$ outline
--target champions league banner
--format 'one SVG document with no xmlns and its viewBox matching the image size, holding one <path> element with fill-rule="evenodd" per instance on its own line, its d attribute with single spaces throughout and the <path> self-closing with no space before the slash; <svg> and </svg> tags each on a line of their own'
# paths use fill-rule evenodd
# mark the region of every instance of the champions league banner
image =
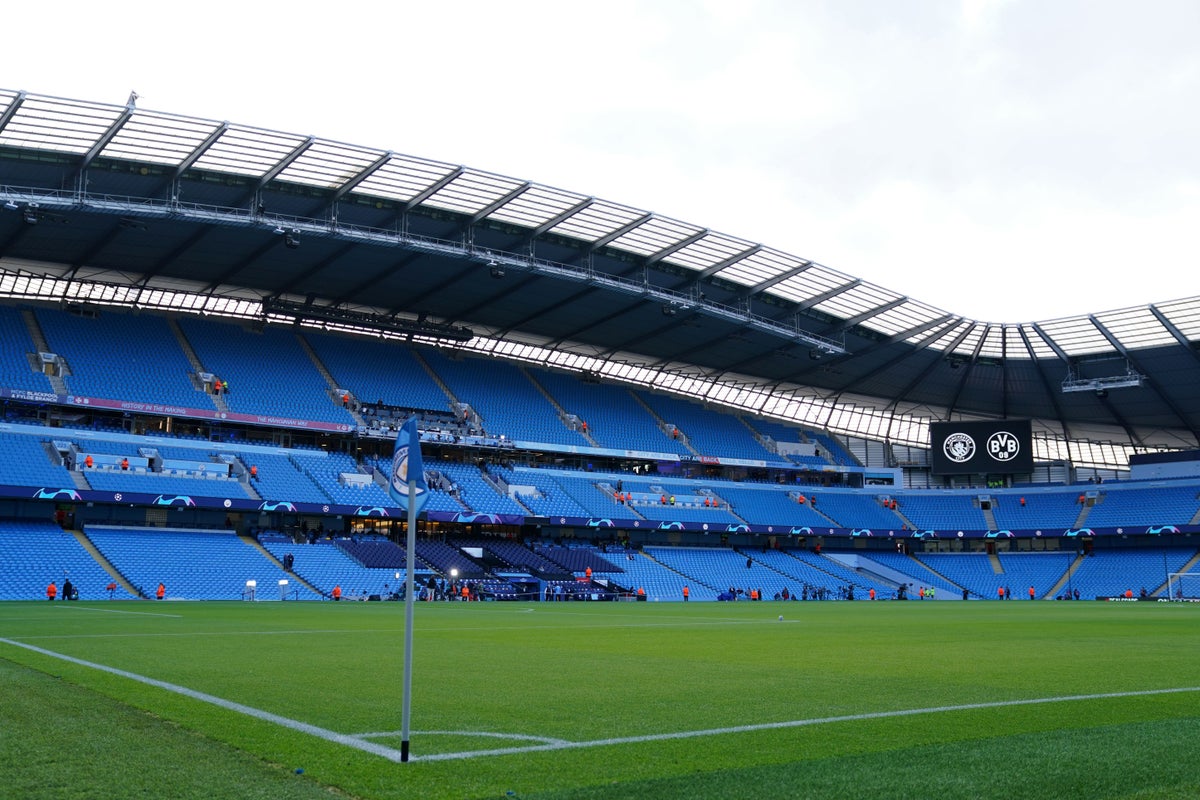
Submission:
<svg viewBox="0 0 1200 800">
<path fill-rule="evenodd" d="M 1024 474 L 1033 472 L 1032 439 L 1030 420 L 1006 420 L 1002 421 L 938 422 L 930 423 L 932 473 L 936 475 L 975 474 Z"/>
</svg>

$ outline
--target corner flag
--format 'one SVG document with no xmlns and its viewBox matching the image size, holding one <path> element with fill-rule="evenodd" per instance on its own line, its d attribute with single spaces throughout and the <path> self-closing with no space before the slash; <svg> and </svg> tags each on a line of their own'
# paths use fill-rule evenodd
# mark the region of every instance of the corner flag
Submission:
<svg viewBox="0 0 1200 800">
<path fill-rule="evenodd" d="M 429 490 L 423 474 L 423 463 L 420 448 L 420 436 L 417 426 L 417 420 L 415 416 L 407 421 L 398 434 L 395 444 L 390 481 L 388 487 L 388 494 L 401 508 L 407 510 L 411 508 L 414 515 L 419 514 L 427 499 Z"/>
</svg>

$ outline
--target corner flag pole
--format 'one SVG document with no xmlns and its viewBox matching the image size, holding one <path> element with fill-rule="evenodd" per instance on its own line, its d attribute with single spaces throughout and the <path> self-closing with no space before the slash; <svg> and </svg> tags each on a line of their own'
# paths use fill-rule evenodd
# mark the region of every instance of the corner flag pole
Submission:
<svg viewBox="0 0 1200 800">
<path fill-rule="evenodd" d="M 416 481 L 409 473 L 408 488 L 410 500 L 408 505 L 406 549 L 405 615 L 404 672 L 403 682 L 401 762 L 409 762 L 409 737 L 411 713 L 411 693 L 413 662 L 413 637 L 415 594 L 414 588 L 416 524 L 417 513 L 416 504 L 411 501 L 417 490 Z"/>
<path fill-rule="evenodd" d="M 404 672 L 403 680 L 401 762 L 409 761 L 409 739 L 411 708 L 411 692 L 413 663 L 412 652 L 415 599 L 415 558 L 416 520 L 427 498 L 428 490 L 424 477 L 417 420 L 415 416 L 408 420 L 397 435 L 388 490 L 389 495 L 402 508 L 407 509 Z"/>
</svg>

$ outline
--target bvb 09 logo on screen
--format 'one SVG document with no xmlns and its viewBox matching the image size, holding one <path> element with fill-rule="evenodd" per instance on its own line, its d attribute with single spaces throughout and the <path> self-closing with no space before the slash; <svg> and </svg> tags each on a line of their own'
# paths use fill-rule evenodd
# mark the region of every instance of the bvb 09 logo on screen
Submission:
<svg viewBox="0 0 1200 800">
<path fill-rule="evenodd" d="M 1020 443 L 1017 437 L 1006 431 L 997 431 L 991 435 L 987 441 L 986 448 L 988 455 L 996 461 L 1007 462 L 1015 458 L 1020 452 Z"/>
</svg>

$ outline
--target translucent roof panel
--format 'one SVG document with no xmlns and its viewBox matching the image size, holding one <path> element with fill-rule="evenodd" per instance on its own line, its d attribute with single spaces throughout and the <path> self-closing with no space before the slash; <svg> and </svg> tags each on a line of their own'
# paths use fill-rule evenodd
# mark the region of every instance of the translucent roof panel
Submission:
<svg viewBox="0 0 1200 800">
<path fill-rule="evenodd" d="M 803 272 L 772 287 L 771 292 L 794 302 L 802 303 L 806 300 L 823 294 L 838 287 L 844 286 L 852 281 L 851 277 L 818 264 L 814 264 Z"/>
<path fill-rule="evenodd" d="M 1169 346 L 1176 344 L 1176 339 L 1167 329 L 1150 311 L 1148 306 L 1096 314 L 1095 318 L 1128 349 Z"/>
<path fill-rule="evenodd" d="M 602 238 L 619 230 L 642 217 L 646 216 L 646 212 L 601 201 L 598 201 L 553 227 L 551 232 L 591 242 Z"/>
<path fill-rule="evenodd" d="M 215 131 L 220 128 L 220 123 L 197 119 L 164 115 L 138 111 L 126 122 L 101 152 L 101 157 L 135 161 L 146 161 L 173 166 L 182 163 Z"/>
<path fill-rule="evenodd" d="M 82 155 L 88 152 L 124 112 L 122 107 L 91 104 L 28 95 L 23 101 L 13 117 L 0 133 L 0 146 L 46 150 Z"/>
<path fill-rule="evenodd" d="M 901 298 L 901 295 L 864 283 L 847 289 L 816 305 L 815 308 L 823 312 L 842 318 L 850 318 L 857 317 L 881 306 Z"/>
<path fill-rule="evenodd" d="M 951 346 L 964 332 L 974 325 L 974 321 L 958 318 L 932 336 L 928 337 L 924 341 L 927 346 L 937 349 L 948 350 Z"/>
<path fill-rule="evenodd" d="M 645 256 L 650 256 L 702 231 L 701 228 L 665 218 L 655 217 L 640 225 L 611 242 L 610 246 Z"/>
<path fill-rule="evenodd" d="M 265 131 L 257 129 L 232 126 L 220 138 L 198 158 L 194 165 L 198 169 L 260 177 L 276 167 L 278 163 L 306 141 L 308 137 Z"/>
<path fill-rule="evenodd" d="M 756 286 L 768 280 L 809 266 L 811 262 L 777 251 L 765 248 L 737 262 L 719 272 L 720 278 L 751 287 Z"/>
<path fill-rule="evenodd" d="M 367 168 L 381 156 L 383 152 L 323 141 L 316 141 L 276 176 L 277 180 L 332 189 L 338 188 Z"/>
<path fill-rule="evenodd" d="M 355 187 L 355 192 L 374 197 L 404 202 L 410 201 L 424 191 L 455 172 L 458 168 L 450 165 L 393 154 L 382 166 L 374 171 Z"/>
<path fill-rule="evenodd" d="M 1056 359 L 1057 355 L 1052 348 L 1043 337 L 1040 331 L 1035 328 L 1033 324 L 1027 323 L 1019 326 L 1019 330 L 1024 334 L 1029 343 L 1029 347 L 1036 358 L 1041 359 Z"/>
<path fill-rule="evenodd" d="M 977 354 L 982 358 L 1003 358 L 1005 354 L 1005 328 L 1001 325 L 987 325 L 984 333 L 982 344 Z"/>
<path fill-rule="evenodd" d="M 1114 352 L 1114 347 L 1088 318 L 1072 318 L 1044 322 L 1039 325 L 1044 332 L 1054 340 L 1055 344 L 1070 357 Z"/>
<path fill-rule="evenodd" d="M 699 240 L 678 250 L 665 258 L 665 261 L 698 270 L 703 270 L 726 261 L 749 250 L 753 245 L 748 242 L 709 231 Z M 716 275 L 723 278 L 724 269 Z"/>
<path fill-rule="evenodd" d="M 945 313 L 927 305 L 907 298 L 904 303 L 867 318 L 860 323 L 863 327 L 893 336 L 917 328 L 943 316 Z"/>
<path fill-rule="evenodd" d="M 527 190 L 492 213 L 487 218 L 531 228 L 538 228 L 586 199 L 584 196 L 536 185 L 532 185 Z"/>
<path fill-rule="evenodd" d="M 1155 304 L 1154 308 L 1160 313 L 1191 342 L 1200 341 L 1200 298 L 1191 298 Z"/>
<path fill-rule="evenodd" d="M 427 199 L 424 204 L 446 209 L 471 216 L 477 213 L 522 185 L 523 182 L 511 178 L 468 170 Z"/>
<path fill-rule="evenodd" d="M 957 316 L 946 321 L 934 326 L 929 330 L 916 333 L 906 338 L 905 341 L 914 345 L 923 346 L 933 346 L 938 342 L 943 341 L 947 335 L 948 331 L 952 330 L 962 323 L 962 319 Z"/>
</svg>

